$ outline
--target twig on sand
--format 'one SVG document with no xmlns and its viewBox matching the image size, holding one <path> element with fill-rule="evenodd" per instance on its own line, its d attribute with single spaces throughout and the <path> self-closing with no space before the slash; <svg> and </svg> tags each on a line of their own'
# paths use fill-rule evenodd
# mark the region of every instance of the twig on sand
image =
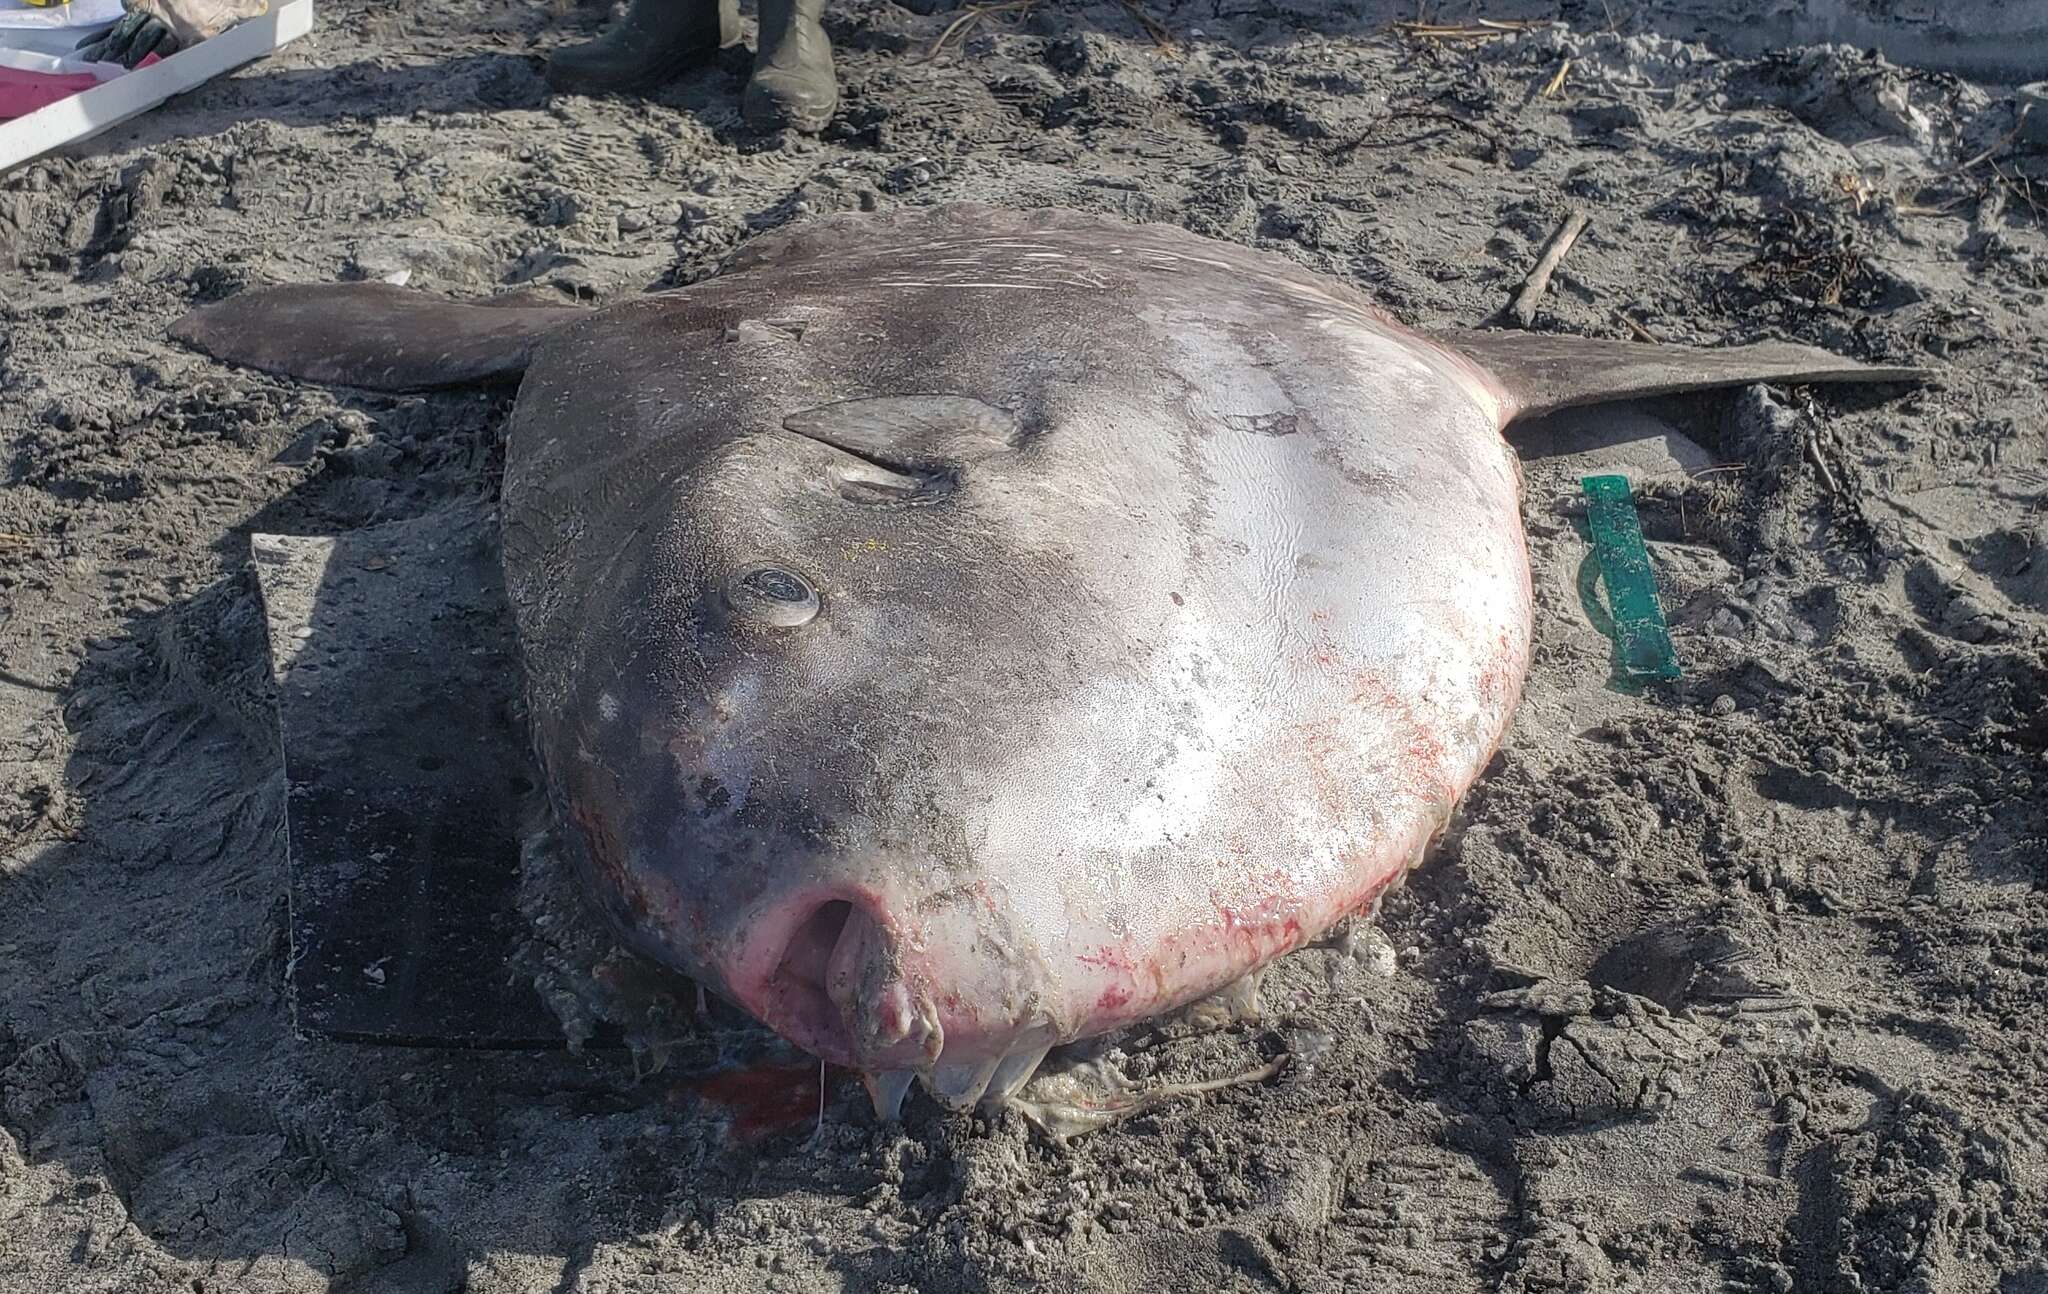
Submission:
<svg viewBox="0 0 2048 1294">
<path fill-rule="evenodd" d="M 1970 202 L 1970 195 L 1965 194 L 1938 205 L 1932 206 L 1910 203 L 1901 203 L 1896 208 L 1898 214 L 1910 216 L 1931 216 L 1944 215 Z"/>
<path fill-rule="evenodd" d="M 2032 104 L 2022 104 L 2011 129 L 1983 151 L 1935 174 L 1919 186 L 1920 194 L 1939 182 L 1963 176 L 1979 167 L 2013 144 L 2025 131 Z M 1901 203 L 1898 209 L 1905 214 L 1926 215 L 1945 214 L 1968 200 L 1967 195 L 1933 207 L 1912 203 Z M 2004 176 L 1994 161 L 1991 169 L 2000 182 L 2005 182 Z"/>
<path fill-rule="evenodd" d="M 2024 130 L 2032 104 L 2022 104 L 2018 110 L 2013 128 L 1989 147 L 1971 158 L 1939 174 L 1936 178 L 1965 173 L 1986 161 L 2018 139 Z"/>
<path fill-rule="evenodd" d="M 1839 496 L 1843 490 L 1821 447 L 1817 433 L 1810 426 L 1804 439 L 1804 454 L 1815 470 L 1826 493 Z"/>
<path fill-rule="evenodd" d="M 1496 20 L 1480 19 L 1470 23 L 1449 24 L 1402 20 L 1390 24 L 1393 29 L 1418 40 L 1451 41 L 1470 41 L 1487 40 L 1548 26 L 1548 22 L 1537 20 Z"/>
<path fill-rule="evenodd" d="M 1498 161 L 1505 148 L 1503 140 L 1488 128 L 1455 113 L 1432 109 L 1399 109 L 1387 113 L 1372 123 L 1375 129 L 1387 122 L 1409 119 L 1447 122 L 1477 136 L 1488 146 L 1488 160 Z M 1448 133 L 1442 129 L 1399 139 L 1379 139 L 1371 132 L 1348 141 L 1330 146 L 1325 151 L 1327 156 L 1340 157 L 1364 148 L 1382 148 L 1414 144 Z"/>
<path fill-rule="evenodd" d="M 1533 324 L 1537 303 L 1547 288 L 1556 269 L 1588 224 L 1590 218 L 1583 210 L 1574 210 L 1569 214 L 1549 241 L 1537 263 L 1520 287 L 1509 308 L 1508 315 L 1517 327 L 1527 329 Z"/>
<path fill-rule="evenodd" d="M 1170 30 L 1162 23 L 1141 7 L 1137 0 L 1122 0 L 1123 7 L 1147 32 L 1161 49 L 1171 49 L 1175 43 Z"/>
<path fill-rule="evenodd" d="M 2014 174 L 2010 177 L 1994 162 L 1991 168 L 1993 174 L 2010 192 L 2018 194 L 2026 204 L 2037 222 L 2042 220 L 2044 214 L 2041 206 L 2034 196 L 2032 181 L 2014 168 Z"/>
<path fill-rule="evenodd" d="M 970 6 L 962 11 L 944 30 L 930 49 L 919 62 L 929 62 L 937 58 L 954 38 L 986 16 L 996 13 L 1029 10 L 1038 0 L 995 0 L 995 2 Z"/>
<path fill-rule="evenodd" d="M 1661 340 L 1643 325 L 1634 319 L 1624 314 L 1620 316 L 1622 322 L 1639 341 L 1652 344 L 1658 344 Z"/>
<path fill-rule="evenodd" d="M 0 532 L 0 548 L 27 547 L 33 543 L 33 538 L 29 535 L 10 532 Z"/>
<path fill-rule="evenodd" d="M 1572 61 L 1569 57 L 1562 61 L 1555 74 L 1542 91 L 1542 97 L 1556 97 L 1562 89 L 1572 66 Z"/>
</svg>

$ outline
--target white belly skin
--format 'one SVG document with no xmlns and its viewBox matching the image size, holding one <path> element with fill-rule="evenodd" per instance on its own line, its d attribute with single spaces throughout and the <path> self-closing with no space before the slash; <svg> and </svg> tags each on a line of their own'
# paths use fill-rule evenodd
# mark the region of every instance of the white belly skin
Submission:
<svg viewBox="0 0 2048 1294">
<path fill-rule="evenodd" d="M 993 799 L 978 854 L 1056 981 L 1060 1034 L 1090 1034 L 1146 1017 L 1219 988 L 1361 909 L 1415 864 L 1503 737 L 1528 661 L 1531 596 L 1519 511 L 1519 472 L 1483 386 L 1452 387 L 1431 343 L 1340 314 L 1323 321 L 1356 365 L 1314 387 L 1283 392 L 1224 327 L 1180 334 L 1185 373 L 1202 377 L 1184 416 L 1206 429 L 1180 478 L 1206 497 L 1159 498 L 1147 469 L 1121 495 L 1112 476 L 1098 498 L 1070 502 L 1104 514 L 1090 558 L 1097 584 L 1160 588 L 1144 571 L 1180 570 L 1152 624 L 1139 667 L 1109 674 L 983 775 Z M 1064 786 L 1032 777 L 1033 752 L 1054 741 L 1102 752 L 1083 780 Z M 1143 410 L 1096 412 L 1155 450 L 1162 441 Z M 1174 713 L 1170 727 L 1133 748 L 1133 717 Z M 1193 545 L 1155 516 L 1161 510 L 1192 521 Z M 931 949 L 949 969 L 969 961 L 964 949 Z"/>
</svg>

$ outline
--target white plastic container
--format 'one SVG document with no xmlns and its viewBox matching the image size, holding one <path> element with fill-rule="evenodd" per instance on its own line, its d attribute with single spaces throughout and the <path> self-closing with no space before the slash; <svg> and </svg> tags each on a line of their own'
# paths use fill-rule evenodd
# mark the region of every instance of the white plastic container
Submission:
<svg viewBox="0 0 2048 1294">
<path fill-rule="evenodd" d="M 286 0 L 261 17 L 247 20 L 219 35 L 155 63 L 80 92 L 20 118 L 0 123 L 0 173 L 71 143 L 87 139 L 229 71 L 264 56 L 309 32 L 314 18 L 313 0 Z"/>
</svg>

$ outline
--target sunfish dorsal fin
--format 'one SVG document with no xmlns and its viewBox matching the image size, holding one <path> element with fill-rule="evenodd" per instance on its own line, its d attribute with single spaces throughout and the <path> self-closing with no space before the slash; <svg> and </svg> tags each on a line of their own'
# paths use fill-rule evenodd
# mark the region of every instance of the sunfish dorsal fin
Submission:
<svg viewBox="0 0 2048 1294">
<path fill-rule="evenodd" d="M 1771 342 L 1722 348 L 1703 348 L 1511 331 L 1443 330 L 1430 335 L 1476 364 L 1494 379 L 1506 398 L 1502 423 L 1569 407 L 1760 382 L 1922 382 L 1932 376 L 1929 370 L 1910 367 L 1865 365 L 1816 348 L 1791 343 Z"/>
<path fill-rule="evenodd" d="M 378 282 L 261 287 L 191 311 L 172 326 L 171 336 L 218 359 L 281 375 L 381 391 L 416 391 L 513 379 L 523 373 L 535 344 L 545 335 L 589 313 L 576 305 L 535 304 L 527 297 L 516 304 L 464 303 Z"/>
</svg>

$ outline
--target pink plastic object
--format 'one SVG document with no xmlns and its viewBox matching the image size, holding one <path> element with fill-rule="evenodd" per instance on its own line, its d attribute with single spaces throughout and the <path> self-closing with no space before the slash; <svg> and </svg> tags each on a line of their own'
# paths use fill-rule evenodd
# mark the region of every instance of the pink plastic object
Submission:
<svg viewBox="0 0 2048 1294">
<path fill-rule="evenodd" d="M 100 84 L 103 78 L 91 72 L 36 72 L 0 65 L 0 120 L 9 120 L 27 115 L 60 100 Z M 160 60 L 152 53 L 137 66 L 146 67 Z"/>
</svg>

